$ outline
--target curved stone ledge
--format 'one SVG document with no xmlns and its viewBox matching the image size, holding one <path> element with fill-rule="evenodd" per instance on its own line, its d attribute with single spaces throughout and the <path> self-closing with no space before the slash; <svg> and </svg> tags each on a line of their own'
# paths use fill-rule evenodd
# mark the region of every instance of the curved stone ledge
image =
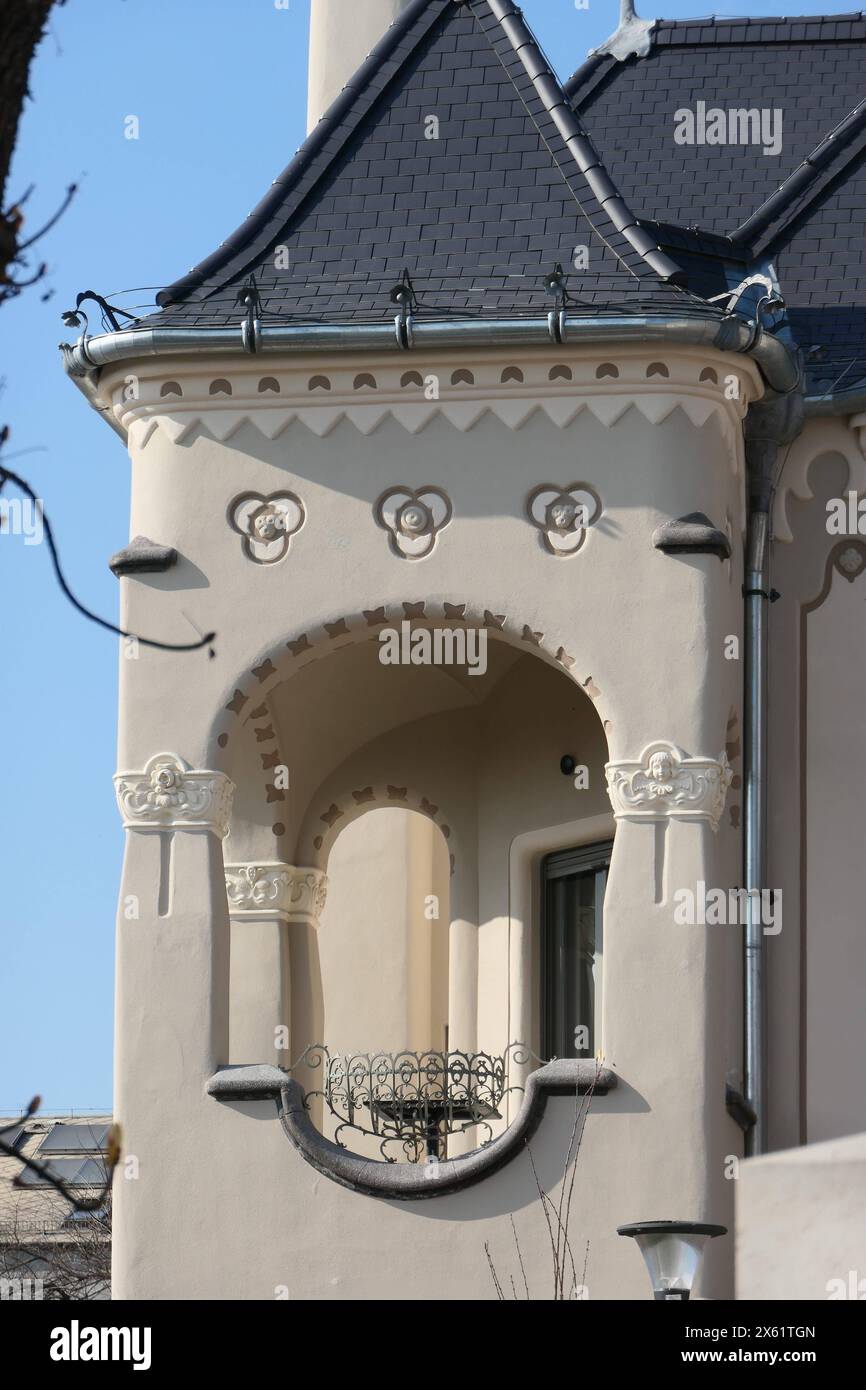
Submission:
<svg viewBox="0 0 866 1390">
<path fill-rule="evenodd" d="M 665 522 L 657 527 L 652 536 L 653 547 L 667 554 L 711 554 L 723 561 L 730 558 L 733 551 L 728 536 L 714 525 L 704 513 L 692 513 L 686 516 Z"/>
<path fill-rule="evenodd" d="M 539 1127 L 550 1096 L 604 1094 L 618 1086 L 615 1072 L 591 1060 L 554 1060 L 529 1075 L 521 1110 L 509 1128 L 489 1145 L 457 1158 L 429 1164 L 394 1164 L 360 1157 L 326 1139 L 314 1126 L 305 1107 L 302 1087 L 280 1068 L 267 1065 L 222 1067 L 208 1082 L 207 1093 L 220 1101 L 275 1099 L 284 1131 L 295 1149 L 314 1169 L 337 1183 L 365 1195 L 405 1201 L 426 1199 L 460 1191 L 490 1176 L 516 1158 Z"/>
</svg>

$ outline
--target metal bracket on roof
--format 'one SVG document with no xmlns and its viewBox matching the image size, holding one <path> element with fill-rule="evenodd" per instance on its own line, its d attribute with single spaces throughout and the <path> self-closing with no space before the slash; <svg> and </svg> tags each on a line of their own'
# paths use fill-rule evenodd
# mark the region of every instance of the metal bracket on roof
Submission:
<svg viewBox="0 0 866 1390">
<path fill-rule="evenodd" d="M 566 277 L 561 264 L 557 263 L 552 272 L 545 276 L 544 285 L 546 292 L 555 298 L 555 307 L 548 315 L 548 330 L 552 341 L 556 344 L 562 344 L 567 338 L 567 307 L 568 297 L 566 283 Z"/>
<path fill-rule="evenodd" d="M 643 20 L 635 13 L 634 0 L 621 0 L 620 22 L 616 31 L 602 44 L 589 52 L 588 57 L 608 55 L 619 61 L 624 61 L 631 57 L 647 57 L 652 47 L 651 35 L 656 21 Z"/>
<path fill-rule="evenodd" d="M 242 345 L 245 352 L 255 354 L 261 350 L 261 299 L 257 286 L 254 275 L 251 275 L 247 283 L 238 294 L 237 302 L 246 308 L 247 312 L 241 326 Z"/>
<path fill-rule="evenodd" d="M 401 281 L 393 287 L 390 293 L 391 302 L 399 307 L 399 311 L 395 318 L 395 333 L 398 346 L 405 350 L 410 350 L 414 347 L 413 324 L 413 312 L 416 307 L 416 297 L 408 269 L 404 269 Z"/>
</svg>

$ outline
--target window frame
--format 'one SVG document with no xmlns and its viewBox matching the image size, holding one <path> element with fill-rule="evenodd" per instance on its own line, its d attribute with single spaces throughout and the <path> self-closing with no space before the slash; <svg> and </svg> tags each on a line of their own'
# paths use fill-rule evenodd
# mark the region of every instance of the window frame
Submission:
<svg viewBox="0 0 866 1390">
<path fill-rule="evenodd" d="M 546 1058 L 594 1055 L 601 1043 L 600 1030 L 603 985 L 604 901 L 614 841 L 609 839 L 550 852 L 542 857 L 540 864 L 540 931 L 539 1030 L 541 1055 Z M 564 1038 L 554 1036 L 556 1011 L 555 992 L 564 988 L 565 982 L 555 967 L 555 948 L 552 938 L 552 889 L 557 881 L 594 871 L 596 933 L 593 972 L 594 981 L 593 1016 L 594 1029 L 587 1053 L 576 1054 L 572 1045 L 563 1050 Z"/>
</svg>

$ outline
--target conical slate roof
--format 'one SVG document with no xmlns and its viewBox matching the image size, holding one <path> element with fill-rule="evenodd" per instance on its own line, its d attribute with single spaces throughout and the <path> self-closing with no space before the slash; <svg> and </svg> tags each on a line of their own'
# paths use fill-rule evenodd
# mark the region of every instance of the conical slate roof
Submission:
<svg viewBox="0 0 866 1390">
<path fill-rule="evenodd" d="M 366 61 L 255 210 L 218 250 L 157 298 L 162 309 L 145 323 L 177 328 L 236 325 L 244 314 L 237 297 L 253 276 L 264 324 L 381 322 L 395 313 L 389 293 L 407 269 L 417 298 L 417 314 L 428 318 L 540 316 L 552 307 L 543 278 L 560 263 L 568 278 L 569 314 L 701 309 L 700 301 L 678 284 L 684 277 L 679 263 L 658 247 L 655 228 L 644 229 L 621 198 L 512 0 L 414 0 Z"/>
</svg>

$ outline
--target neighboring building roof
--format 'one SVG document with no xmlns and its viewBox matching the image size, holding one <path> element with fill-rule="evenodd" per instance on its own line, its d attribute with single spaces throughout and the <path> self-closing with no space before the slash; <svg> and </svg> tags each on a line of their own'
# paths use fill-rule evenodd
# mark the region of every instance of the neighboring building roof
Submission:
<svg viewBox="0 0 866 1390">
<path fill-rule="evenodd" d="M 693 227 L 731 238 L 741 226 L 754 256 L 771 260 L 789 309 L 789 321 L 803 349 L 818 349 L 808 367 L 810 391 L 828 390 L 844 372 L 840 385 L 852 386 L 866 374 L 866 117 L 862 76 L 866 59 L 866 16 L 854 14 L 796 19 L 661 21 L 653 27 L 648 55 L 620 62 L 604 54 L 591 59 L 564 85 L 624 197 L 642 217 Z M 781 110 L 783 147 L 776 157 L 753 145 L 675 145 L 672 138 L 675 111 L 695 108 L 699 100 L 709 107 Z M 764 207 L 765 216 L 752 223 L 751 218 Z"/>
<path fill-rule="evenodd" d="M 14 1143 L 16 1152 L 49 1164 L 69 1186 L 86 1194 L 102 1185 L 105 1175 L 104 1158 L 111 1115 L 55 1116 L 39 1113 L 28 1119 L 0 1118 L 0 1129 L 15 1125 L 4 1136 L 7 1143 Z M 55 1188 L 40 1184 L 16 1158 L 0 1153 L 0 1242 L 15 1237 L 62 1236 L 64 1224 L 71 1216 L 71 1206 Z M 14 1186 L 15 1179 L 23 1179 L 25 1186 Z"/>
<path fill-rule="evenodd" d="M 552 307 L 542 280 L 560 262 L 571 276 L 569 291 L 579 299 L 569 313 L 596 312 L 606 307 L 688 311 L 695 298 L 673 285 L 680 267 L 647 236 L 612 185 L 560 86 L 508 0 L 414 0 L 345 89 L 257 209 L 219 250 L 158 298 L 164 312 L 145 321 L 151 326 L 221 326 L 239 323 L 238 294 L 252 273 L 261 299 L 261 322 L 382 320 L 395 312 L 388 295 L 407 267 L 419 302 L 419 313 L 435 317 L 480 314 L 492 318 L 545 313 Z M 577 247 L 587 246 L 589 266 L 578 275 L 572 270 Z"/>
</svg>

